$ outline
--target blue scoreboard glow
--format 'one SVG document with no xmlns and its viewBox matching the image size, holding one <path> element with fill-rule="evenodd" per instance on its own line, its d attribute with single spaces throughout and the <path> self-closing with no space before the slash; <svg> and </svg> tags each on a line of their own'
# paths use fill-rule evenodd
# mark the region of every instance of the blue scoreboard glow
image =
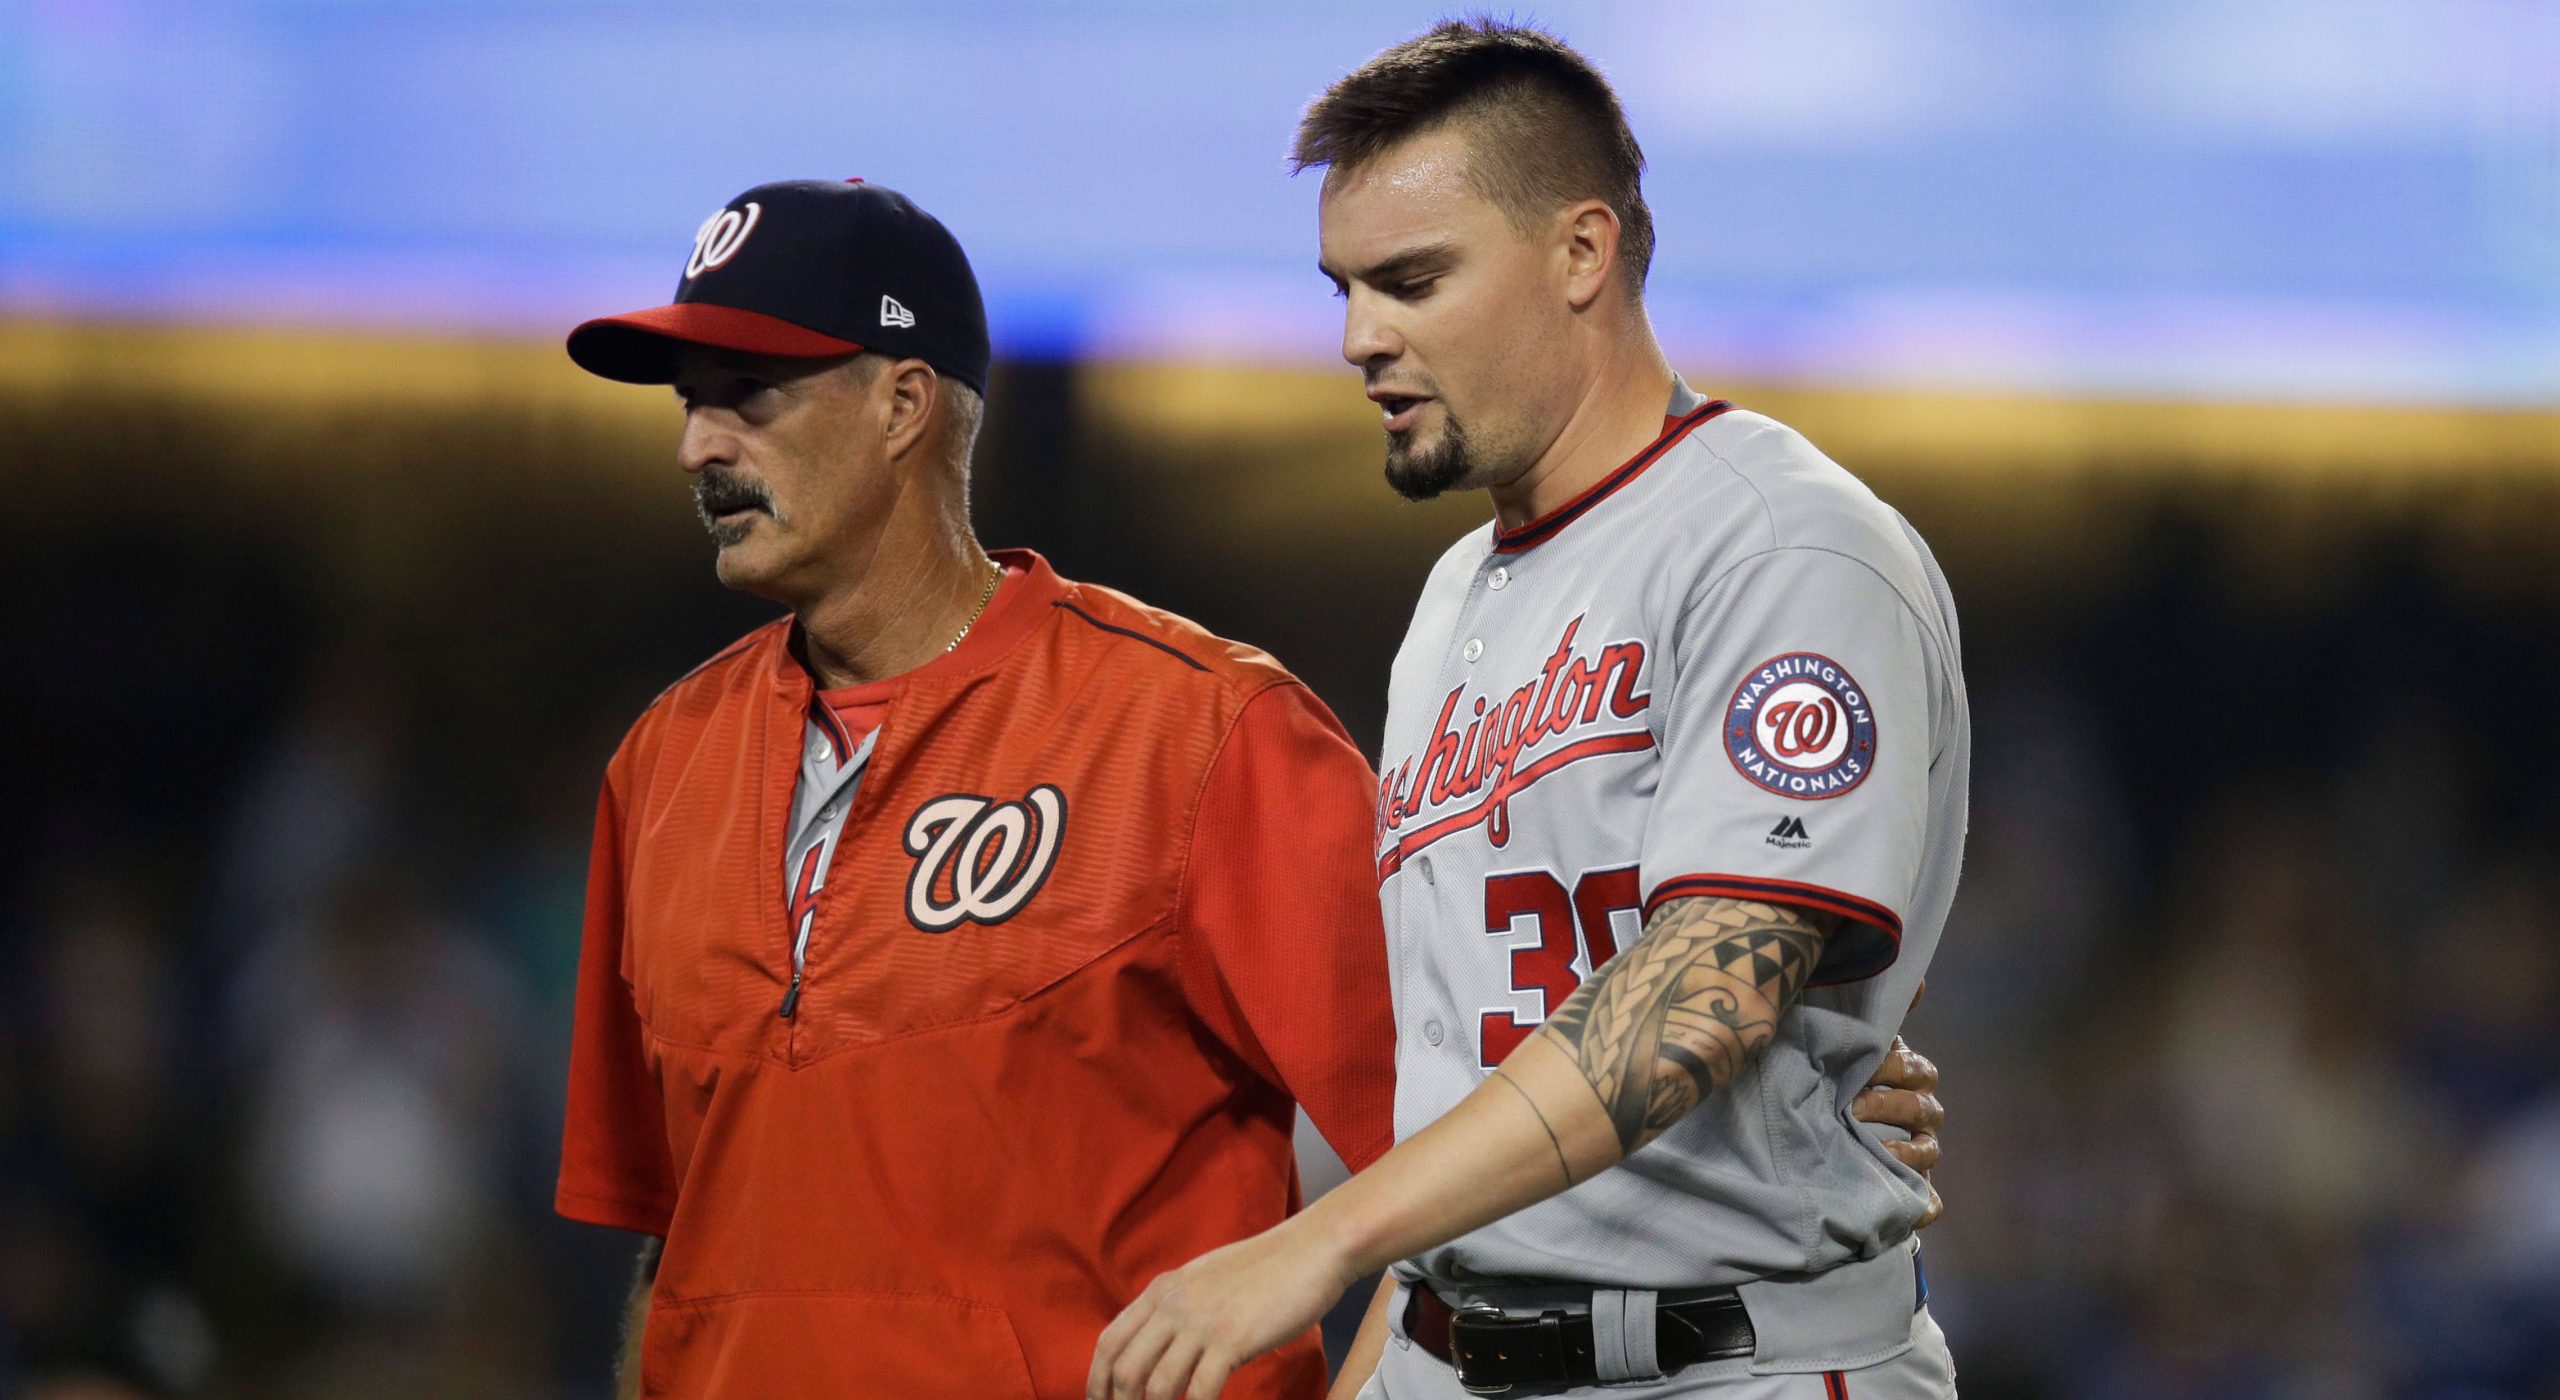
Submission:
<svg viewBox="0 0 2560 1400">
<path fill-rule="evenodd" d="M 1282 155 L 1306 98 L 1368 54 L 1432 21 L 1437 5 L 1393 3 L 642 3 L 631 0 L 0 0 L 0 313 L 554 332 L 584 315 L 662 299 L 700 220 L 736 190 L 774 177 L 860 175 L 902 188 L 945 217 L 976 257 L 1003 352 L 1313 360 L 1333 353 L 1336 311 L 1314 266 L 1315 177 L 1289 178 Z M 1656 322 L 1685 362 L 1767 377 L 2088 392 L 2525 401 L 2560 398 L 2560 8 L 2533 0 L 2340 0 L 2316 4 L 1943 0 L 1719 0 L 1715 3 L 1547 3 L 1535 16 L 1597 59 L 1619 85 L 1652 163 L 1647 185 L 1662 236 L 1652 284 Z"/>
</svg>

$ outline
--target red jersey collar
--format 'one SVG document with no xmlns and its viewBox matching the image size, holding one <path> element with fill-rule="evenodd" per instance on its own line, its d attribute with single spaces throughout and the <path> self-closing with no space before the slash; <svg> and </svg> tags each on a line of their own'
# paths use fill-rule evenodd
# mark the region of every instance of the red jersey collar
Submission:
<svg viewBox="0 0 2560 1400">
<path fill-rule="evenodd" d="M 1545 542 L 1642 474 L 1648 467 L 1697 426 L 1735 407 L 1731 402 L 1719 399 L 1705 403 L 1684 414 L 1666 416 L 1660 436 L 1621 466 L 1568 501 L 1541 516 L 1514 529 L 1495 528 L 1494 552 L 1515 553 Z"/>
<path fill-rule="evenodd" d="M 1050 604 L 1066 595 L 1066 585 L 1045 558 L 1032 550 L 995 550 L 989 556 L 1007 570 L 985 610 L 956 648 L 904 673 L 865 684 L 858 689 L 885 693 L 919 682 L 957 679 L 992 665 L 1051 613 Z M 814 679 L 796 656 L 792 641 L 798 630 L 796 621 L 774 630 L 774 676 L 778 683 L 798 692 L 814 686 Z"/>
</svg>

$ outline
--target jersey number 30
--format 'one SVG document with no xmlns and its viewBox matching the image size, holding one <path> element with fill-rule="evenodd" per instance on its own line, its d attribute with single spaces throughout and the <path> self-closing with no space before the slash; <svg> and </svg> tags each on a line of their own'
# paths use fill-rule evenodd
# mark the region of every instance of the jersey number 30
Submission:
<svg viewBox="0 0 2560 1400">
<path fill-rule="evenodd" d="M 1517 920 L 1529 919 L 1538 941 L 1511 949 L 1511 984 L 1514 992 L 1538 991 L 1544 1002 L 1538 1018 L 1524 1022 L 1508 1011 L 1488 1011 L 1482 1014 L 1479 1039 L 1481 1062 L 1488 1069 L 1506 1059 L 1578 986 L 1581 979 L 1574 966 L 1579 953 L 1588 952 L 1587 967 L 1596 971 L 1618 951 L 1612 915 L 1640 907 L 1639 875 L 1634 865 L 1587 871 L 1569 893 L 1558 876 L 1542 869 L 1489 876 L 1486 883 L 1486 933 L 1497 936 L 1510 936 Z"/>
</svg>

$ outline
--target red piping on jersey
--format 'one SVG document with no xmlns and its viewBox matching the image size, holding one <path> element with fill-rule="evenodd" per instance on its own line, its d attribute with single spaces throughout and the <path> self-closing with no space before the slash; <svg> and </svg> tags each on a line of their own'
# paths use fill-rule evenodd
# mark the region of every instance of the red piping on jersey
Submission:
<svg viewBox="0 0 2560 1400">
<path fill-rule="evenodd" d="M 1849 1400 L 1844 1373 L 1837 1371 L 1823 1372 L 1826 1400 Z"/>
<path fill-rule="evenodd" d="M 1670 878 L 1658 886 L 1644 907 L 1647 918 L 1667 899 L 1708 895 L 1805 905 L 1870 924 L 1900 940 L 1903 922 L 1895 912 L 1884 905 L 1823 886 L 1785 880 L 1718 874 L 1694 874 Z"/>
<path fill-rule="evenodd" d="M 1811 985 L 1829 986 L 1862 980 L 1884 971 L 1898 959 L 1903 921 L 1889 907 L 1826 887 L 1794 881 L 1719 874 L 1694 874 L 1674 877 L 1657 886 L 1644 905 L 1643 917 L 1648 920 L 1661 905 L 1676 898 L 1717 897 L 1783 904 L 1834 914 L 1875 928 L 1887 934 L 1890 941 L 1881 960 L 1870 957 L 1834 968 Z"/>
<path fill-rule="evenodd" d="M 1694 428 L 1734 407 L 1730 401 L 1714 400 L 1681 417 L 1666 417 L 1662 434 L 1630 460 L 1564 504 L 1513 530 L 1496 529 L 1494 550 L 1499 553 L 1517 552 L 1543 542 L 1641 475 L 1655 461 Z"/>
<path fill-rule="evenodd" d="M 851 736 L 841 720 L 821 696 L 812 695 L 811 715 L 830 742 L 835 764 L 839 769 L 849 762 L 856 748 Z"/>
<path fill-rule="evenodd" d="M 1545 776 L 1573 762 L 1622 752 L 1639 752 L 1654 746 L 1651 731 L 1640 729 L 1582 740 L 1558 749 L 1498 781 L 1485 796 L 1471 806 L 1407 834 L 1380 856 L 1378 877 L 1381 884 L 1394 875 L 1412 855 L 1440 839 L 1485 822 L 1494 810 Z"/>
</svg>

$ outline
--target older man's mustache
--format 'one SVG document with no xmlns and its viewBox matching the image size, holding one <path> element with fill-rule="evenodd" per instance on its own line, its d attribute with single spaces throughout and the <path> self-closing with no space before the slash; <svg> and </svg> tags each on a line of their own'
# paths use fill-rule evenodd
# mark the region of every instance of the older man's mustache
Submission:
<svg viewBox="0 0 2560 1400">
<path fill-rule="evenodd" d="M 698 480 L 694 489 L 697 511 L 706 527 L 715 526 L 720 516 L 741 510 L 759 510 L 779 520 L 780 516 L 769 491 L 763 484 L 741 476 L 705 471 Z"/>
</svg>

